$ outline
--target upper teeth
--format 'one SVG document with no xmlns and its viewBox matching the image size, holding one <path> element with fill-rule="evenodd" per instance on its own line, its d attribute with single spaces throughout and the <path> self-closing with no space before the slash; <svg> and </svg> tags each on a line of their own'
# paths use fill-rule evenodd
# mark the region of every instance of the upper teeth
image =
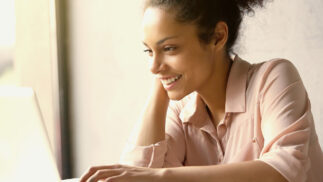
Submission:
<svg viewBox="0 0 323 182">
<path fill-rule="evenodd" d="M 166 79 L 162 79 L 161 82 L 164 84 L 170 84 L 174 82 L 180 78 L 181 76 L 182 75 L 178 75 L 178 76 Z"/>
</svg>

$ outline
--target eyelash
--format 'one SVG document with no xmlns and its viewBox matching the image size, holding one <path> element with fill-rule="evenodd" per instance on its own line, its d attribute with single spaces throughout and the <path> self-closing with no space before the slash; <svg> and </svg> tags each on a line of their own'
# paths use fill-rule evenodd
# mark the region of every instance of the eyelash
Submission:
<svg viewBox="0 0 323 182">
<path fill-rule="evenodd" d="M 145 49 L 144 52 L 149 54 L 150 56 L 152 54 L 152 50 L 148 49 Z"/>
<path fill-rule="evenodd" d="M 178 48 L 174 46 L 171 46 L 167 47 L 163 48 L 163 49 L 165 52 L 168 51 L 174 51 Z M 145 49 L 144 52 L 147 53 L 152 54 L 152 50 L 150 49 Z"/>
<path fill-rule="evenodd" d="M 176 47 L 172 46 L 168 46 L 170 47 L 166 47 L 165 46 L 164 51 L 175 51 L 176 49 Z"/>
<path fill-rule="evenodd" d="M 152 53 L 151 52 L 153 51 L 149 49 L 145 49 L 144 52 Z"/>
</svg>

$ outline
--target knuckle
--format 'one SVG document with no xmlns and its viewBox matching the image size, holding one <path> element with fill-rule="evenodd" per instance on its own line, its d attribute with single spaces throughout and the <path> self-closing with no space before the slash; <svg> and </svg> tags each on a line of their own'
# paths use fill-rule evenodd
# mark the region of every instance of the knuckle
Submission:
<svg viewBox="0 0 323 182">
<path fill-rule="evenodd" d="M 115 167 L 118 168 L 122 168 L 123 166 L 124 165 L 116 164 Z"/>
<path fill-rule="evenodd" d="M 90 172 L 94 172 L 96 169 L 96 167 L 92 166 L 90 166 L 87 171 Z"/>
<path fill-rule="evenodd" d="M 103 172 L 105 171 L 99 170 L 97 170 L 94 175 L 95 176 L 99 176 L 105 173 Z"/>
<path fill-rule="evenodd" d="M 90 178 L 87 182 L 95 182 L 95 179 L 94 178 Z"/>
<path fill-rule="evenodd" d="M 121 175 L 122 176 L 130 176 L 132 174 L 128 171 L 126 170 L 122 172 Z"/>
</svg>

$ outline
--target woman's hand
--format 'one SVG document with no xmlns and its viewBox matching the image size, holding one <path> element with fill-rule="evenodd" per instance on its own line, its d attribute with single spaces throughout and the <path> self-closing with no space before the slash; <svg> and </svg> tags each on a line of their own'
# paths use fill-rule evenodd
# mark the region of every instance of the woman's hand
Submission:
<svg viewBox="0 0 323 182">
<path fill-rule="evenodd" d="M 80 178 L 80 182 L 156 182 L 160 181 L 161 177 L 161 173 L 162 169 L 150 168 L 138 167 L 132 166 L 122 165 L 116 164 L 118 165 L 98 166 L 92 167 Z"/>
<path fill-rule="evenodd" d="M 162 100 L 163 100 L 168 103 L 169 102 L 169 98 L 167 92 L 163 86 L 159 78 L 156 77 L 154 81 L 152 93 L 154 97 L 155 96 Z"/>
</svg>

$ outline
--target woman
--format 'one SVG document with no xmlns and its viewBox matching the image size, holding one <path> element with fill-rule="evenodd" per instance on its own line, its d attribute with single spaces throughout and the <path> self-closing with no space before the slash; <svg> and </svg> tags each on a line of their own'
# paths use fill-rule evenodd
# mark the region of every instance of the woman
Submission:
<svg viewBox="0 0 323 182">
<path fill-rule="evenodd" d="M 237 181 L 244 182 L 272 181 L 315 182 L 323 181 L 323 176 L 319 172 L 323 167 L 323 155 L 316 134 L 307 94 L 296 69 L 288 60 L 276 59 L 257 64 L 250 64 L 232 53 L 232 49 L 238 34 L 239 27 L 244 13 L 252 11 L 252 6 L 262 6 L 264 1 L 258 0 L 147 0 L 143 20 L 143 42 L 146 47 L 145 51 L 151 58 L 151 71 L 156 77 L 153 91 L 143 117 L 141 128 L 136 145 L 123 156 L 122 165 L 98 166 L 90 168 L 82 177 L 80 181 L 147 182 L 155 181 L 168 182 L 218 181 L 225 182 Z"/>
</svg>

